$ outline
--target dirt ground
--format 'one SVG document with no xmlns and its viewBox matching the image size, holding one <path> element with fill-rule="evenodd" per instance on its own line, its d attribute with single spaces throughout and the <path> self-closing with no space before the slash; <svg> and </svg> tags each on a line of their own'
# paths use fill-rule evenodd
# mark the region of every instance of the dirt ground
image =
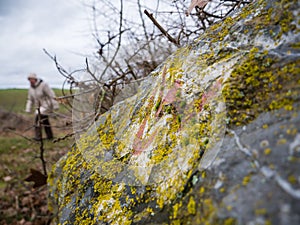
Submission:
<svg viewBox="0 0 300 225">
<path fill-rule="evenodd" d="M 48 211 L 47 198 L 47 186 L 45 185 L 33 189 L 34 183 L 25 181 L 31 174 L 31 168 L 44 174 L 43 165 L 41 159 L 41 143 L 36 141 L 31 140 L 34 134 L 34 127 L 33 125 L 34 115 L 23 115 L 0 110 L 0 225 L 32 225 L 53 224 L 52 219 L 53 215 Z M 44 151 L 43 156 L 46 162 L 46 169 L 48 174 L 53 164 L 58 161 L 60 157 L 67 153 L 74 141 L 70 137 L 58 142 L 44 141 L 42 147 Z M 49 118 L 53 127 L 53 131 L 55 138 L 62 138 L 73 131 L 67 125 L 67 119 Z"/>
<path fill-rule="evenodd" d="M 6 111 L 0 108 L 0 136 L 5 137 L 18 136 L 22 136 L 30 138 L 34 135 L 34 114 L 19 114 L 11 112 Z M 71 122 L 71 115 L 63 114 L 57 114 L 49 117 L 52 128 L 55 135 L 60 137 L 72 131 Z"/>
<path fill-rule="evenodd" d="M 33 124 L 31 120 L 29 115 L 27 116 L 10 112 L 0 109 L 0 132 L 1 136 L 9 136 L 14 135 L 12 131 L 15 131 L 20 132 L 25 135 L 28 135 L 30 132 L 31 128 L 33 128 Z"/>
</svg>

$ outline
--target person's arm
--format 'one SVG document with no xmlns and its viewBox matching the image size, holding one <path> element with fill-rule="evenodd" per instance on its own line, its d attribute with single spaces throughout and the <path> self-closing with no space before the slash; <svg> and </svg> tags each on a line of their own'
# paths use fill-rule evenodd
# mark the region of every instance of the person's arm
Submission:
<svg viewBox="0 0 300 225">
<path fill-rule="evenodd" d="M 34 101 L 33 97 L 30 92 L 30 89 L 28 92 L 27 102 L 26 103 L 25 112 L 26 112 L 30 113 L 32 108 L 33 102 Z"/>
</svg>

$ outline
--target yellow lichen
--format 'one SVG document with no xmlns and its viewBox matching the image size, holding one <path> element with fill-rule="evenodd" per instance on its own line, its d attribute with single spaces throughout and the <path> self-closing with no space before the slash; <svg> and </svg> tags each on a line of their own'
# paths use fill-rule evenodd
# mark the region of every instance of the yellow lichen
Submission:
<svg viewBox="0 0 300 225">
<path fill-rule="evenodd" d="M 264 208 L 258 208 L 260 209 L 255 209 L 255 215 L 259 215 L 257 216 L 262 215 L 266 215 L 267 214 L 267 210 Z"/>
<path fill-rule="evenodd" d="M 292 184 L 293 184 L 293 185 L 297 183 L 297 178 L 293 175 L 289 175 L 288 177 L 288 181 Z"/>
<path fill-rule="evenodd" d="M 264 151 L 265 156 L 266 155 L 269 155 L 271 153 L 271 149 L 270 148 L 266 148 Z"/>
<path fill-rule="evenodd" d="M 251 178 L 250 176 L 245 176 L 243 179 L 242 184 L 245 186 L 250 182 Z"/>
<path fill-rule="evenodd" d="M 182 202 L 181 202 L 174 204 L 172 208 L 173 208 L 173 212 L 172 219 L 176 219 L 178 215 L 178 211 L 181 206 L 182 206 Z"/>
<path fill-rule="evenodd" d="M 233 225 L 237 224 L 236 219 L 232 218 L 229 218 L 224 221 L 224 225 Z"/>
<path fill-rule="evenodd" d="M 278 145 L 282 145 L 287 143 L 287 140 L 284 138 L 280 138 L 277 142 Z"/>
<path fill-rule="evenodd" d="M 196 212 L 196 203 L 193 196 L 191 196 L 188 203 L 187 207 L 188 211 L 189 214 L 194 215 Z"/>
<path fill-rule="evenodd" d="M 183 192 L 187 181 L 192 175 L 193 170 L 199 162 L 199 151 L 207 151 L 207 141 L 215 129 L 212 124 L 214 117 L 209 112 L 213 110 L 205 100 L 205 90 L 201 90 L 199 96 L 190 101 L 179 102 L 181 109 L 185 109 L 189 115 L 197 114 L 197 119 L 186 121 L 179 115 L 171 104 L 164 104 L 165 97 L 164 92 L 170 90 L 176 81 L 184 77 L 184 68 L 185 62 L 181 58 L 190 54 L 191 48 L 187 47 L 179 50 L 165 63 L 166 74 L 161 71 L 153 74 L 158 81 L 149 96 L 142 100 L 139 106 L 129 108 L 130 118 L 122 123 L 122 130 L 125 134 L 127 129 L 131 129 L 121 141 L 117 134 L 119 130 L 114 125 L 112 114 L 108 113 L 98 125 L 96 133 L 89 133 L 82 135 L 76 146 L 72 148 L 64 162 L 60 165 L 63 172 L 60 179 L 56 180 L 50 175 L 48 181 L 51 186 L 55 185 L 58 192 L 52 194 L 55 201 L 59 202 L 59 211 L 74 202 L 70 209 L 75 216 L 75 224 L 94 224 L 98 221 L 111 224 L 124 224 L 139 223 L 143 218 L 147 218 L 160 209 L 171 209 L 168 217 L 172 224 L 186 224 L 194 222 L 196 224 L 235 224 L 236 220 L 232 217 L 216 222 L 217 210 L 216 204 L 211 198 L 207 198 L 210 191 L 209 187 L 203 186 L 196 190 L 198 196 L 194 196 L 189 193 L 182 199 L 178 195 Z M 281 66 L 281 62 L 273 53 L 257 47 L 240 50 L 221 50 L 226 44 L 219 41 L 231 37 L 231 28 L 235 23 L 235 18 L 228 17 L 220 23 L 216 24 L 200 39 L 208 40 L 211 51 L 207 51 L 199 56 L 195 57 L 195 70 L 199 80 L 206 75 L 203 71 L 218 61 L 230 59 L 236 54 L 238 61 L 233 66 L 228 78 L 222 82 L 222 96 L 226 102 L 229 126 L 249 123 L 262 112 L 280 109 L 289 111 L 295 109 L 294 101 L 300 94 L 299 90 L 300 78 L 299 60 L 295 62 L 287 62 L 285 66 Z M 157 134 L 151 141 L 151 151 L 147 152 L 147 166 L 156 165 L 162 165 L 162 169 L 169 168 L 162 163 L 169 162 L 174 163 L 167 172 L 181 166 L 178 158 L 184 158 L 188 148 L 190 154 L 185 166 L 187 171 L 179 171 L 157 185 L 147 186 L 145 190 L 149 195 L 140 194 L 135 186 L 126 187 L 112 181 L 121 169 L 119 162 L 126 163 L 138 156 L 133 148 L 133 137 L 148 138 L 156 128 Z M 277 7 L 260 11 L 252 20 L 254 5 L 245 8 L 239 18 L 248 18 L 242 32 L 251 35 L 256 35 L 268 25 L 267 31 L 275 40 L 291 31 L 295 31 L 295 27 L 291 23 L 294 19 L 294 15 Z M 93 192 L 89 210 L 77 207 L 85 197 L 87 187 L 91 187 Z M 110 150 L 117 159 L 108 162 L 101 160 Z M 261 142 L 261 148 L 267 156 L 271 153 L 271 149 L 266 148 L 270 143 Z M 138 203 L 151 204 L 138 212 L 132 211 Z M 298 130 L 292 127 L 286 130 L 286 134 L 295 136 Z M 251 175 L 246 175 L 241 182 L 246 185 L 251 181 Z M 259 215 L 266 215 L 265 209 L 258 209 L 254 212 Z M 165 119 L 159 129 L 155 125 L 159 119 Z M 288 179 L 291 184 L 295 183 L 295 175 L 290 175 Z M 203 179 L 208 178 L 204 170 L 198 178 Z M 280 4 L 290 7 L 292 3 L 285 1 Z M 286 139 L 279 139 L 278 144 L 286 144 Z M 300 43 L 295 43 L 291 48 L 298 49 Z M 182 93 L 178 91 L 175 97 L 180 99 Z M 181 148 L 178 154 L 173 154 L 177 147 Z M 79 175 L 90 176 L 85 181 Z M 186 128 L 185 137 L 179 133 Z M 144 126 L 143 132 L 138 133 L 140 126 Z M 225 193 L 225 188 L 221 187 L 219 193 Z M 228 205 L 226 210 L 231 211 L 233 206 Z M 280 24 L 280 29 L 274 29 L 276 24 Z M 130 122 L 135 123 L 131 127 L 126 125 Z M 162 107 L 160 115 L 155 114 Z M 265 124 L 261 127 L 266 129 L 269 125 Z M 260 5 L 264 5 L 264 1 L 259 1 Z M 223 70 L 219 76 L 225 75 Z M 188 89 L 185 94 L 190 94 Z M 164 82 L 162 76 L 166 76 Z M 134 171 L 138 175 L 138 171 Z"/>
</svg>

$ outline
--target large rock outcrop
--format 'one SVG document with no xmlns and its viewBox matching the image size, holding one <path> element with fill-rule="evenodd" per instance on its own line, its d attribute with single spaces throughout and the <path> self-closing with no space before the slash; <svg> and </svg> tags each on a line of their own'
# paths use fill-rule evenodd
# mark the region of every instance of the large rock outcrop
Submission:
<svg viewBox="0 0 300 225">
<path fill-rule="evenodd" d="M 300 42 L 299 1 L 257 0 L 237 13 L 214 25 L 192 45 L 180 49 L 170 57 L 139 86 L 137 93 L 116 104 L 76 138 L 76 143 L 69 153 L 56 164 L 48 180 L 50 196 L 50 206 L 55 215 L 58 224 L 233 224 L 300 224 L 300 120 L 299 109 L 300 87 Z"/>
</svg>

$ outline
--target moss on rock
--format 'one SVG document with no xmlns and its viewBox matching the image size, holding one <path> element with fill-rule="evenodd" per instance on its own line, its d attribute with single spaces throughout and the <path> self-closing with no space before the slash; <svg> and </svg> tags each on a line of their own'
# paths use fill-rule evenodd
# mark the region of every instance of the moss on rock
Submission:
<svg viewBox="0 0 300 225">
<path fill-rule="evenodd" d="M 252 201 L 246 194 L 256 188 L 265 193 L 263 184 L 259 183 L 257 177 L 261 167 L 257 160 L 259 154 L 268 162 L 284 153 L 276 150 L 280 146 L 287 146 L 296 136 L 299 131 L 291 126 L 277 140 L 287 140 L 279 143 L 265 140 L 253 145 L 263 149 L 261 154 L 259 150 L 242 148 L 238 138 L 225 132 L 226 129 L 235 129 L 241 132 L 242 126 L 251 126 L 267 112 L 286 112 L 291 121 L 298 117 L 300 89 L 299 46 L 299 1 L 288 1 L 259 0 L 214 25 L 192 45 L 181 48 L 152 73 L 136 95 L 114 106 L 106 113 L 99 117 L 98 121 L 86 132 L 78 136 L 77 142 L 70 152 L 55 165 L 48 179 L 50 190 L 50 207 L 55 215 L 58 224 L 244 224 L 263 218 L 265 225 L 275 220 L 267 216 L 273 213 L 278 214 L 278 208 Z M 289 172 L 288 180 L 297 186 L 296 177 L 299 171 Z M 294 152 L 290 149 L 290 167 L 299 161 Z M 250 202 L 247 207 L 235 197 L 243 195 Z M 294 204 L 294 200 L 277 190 L 289 204 Z M 264 132 L 268 132 L 272 124 L 260 124 Z M 250 161 L 240 160 L 245 152 Z M 217 156 L 220 150 L 228 162 Z M 231 145 L 221 146 L 223 139 Z M 298 217 L 293 215 L 289 221 L 295 221 Z M 277 168 L 271 163 L 267 167 L 271 169 Z M 240 209 L 245 209 L 245 213 L 238 213 Z M 281 168 L 286 166 L 280 164 L 276 167 Z M 232 169 L 237 165 L 242 168 Z"/>
</svg>

